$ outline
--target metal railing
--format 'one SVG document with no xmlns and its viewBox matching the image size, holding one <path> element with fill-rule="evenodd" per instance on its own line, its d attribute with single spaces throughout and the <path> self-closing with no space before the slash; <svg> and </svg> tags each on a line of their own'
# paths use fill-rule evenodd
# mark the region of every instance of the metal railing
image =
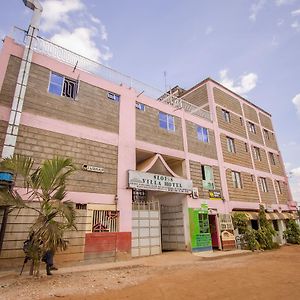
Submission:
<svg viewBox="0 0 300 300">
<path fill-rule="evenodd" d="M 211 116 L 209 112 L 178 97 L 171 95 L 151 86 L 119 72 L 106 66 L 69 50 L 41 37 L 38 36 L 34 47 L 34 51 L 53 58 L 69 65 L 96 75 L 104 79 L 119 85 L 122 84 L 134 89 L 139 93 L 143 93 L 144 95 L 172 106 L 178 109 L 183 109 L 184 111 L 201 118 L 211 121 Z M 11 35 L 14 39 L 16 43 L 23 45 L 25 44 L 26 31 L 15 26 Z"/>
</svg>

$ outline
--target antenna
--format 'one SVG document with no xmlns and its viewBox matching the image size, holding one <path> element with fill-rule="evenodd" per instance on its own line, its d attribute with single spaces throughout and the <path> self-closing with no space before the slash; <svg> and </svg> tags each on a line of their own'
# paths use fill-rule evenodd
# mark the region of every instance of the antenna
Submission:
<svg viewBox="0 0 300 300">
<path fill-rule="evenodd" d="M 164 80 L 165 88 L 165 93 L 167 93 L 167 72 L 165 71 L 163 72 L 164 76 Z"/>
<path fill-rule="evenodd" d="M 78 64 L 78 59 L 73 69 L 73 73 L 74 73 L 76 69 Z"/>
</svg>

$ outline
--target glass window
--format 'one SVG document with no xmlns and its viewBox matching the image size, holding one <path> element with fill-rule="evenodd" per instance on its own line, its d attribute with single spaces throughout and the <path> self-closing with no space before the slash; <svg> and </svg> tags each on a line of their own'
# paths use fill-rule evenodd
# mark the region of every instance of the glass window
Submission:
<svg viewBox="0 0 300 300">
<path fill-rule="evenodd" d="M 205 190 L 214 190 L 215 187 L 214 184 L 213 168 L 210 166 L 205 165 L 201 165 L 202 181 L 204 191 Z"/>
<path fill-rule="evenodd" d="M 265 138 L 268 140 L 270 140 L 269 131 L 265 129 L 263 129 Z"/>
<path fill-rule="evenodd" d="M 225 122 L 230 123 L 231 122 L 230 113 L 230 112 L 223 109 L 222 110 L 222 115 Z"/>
<path fill-rule="evenodd" d="M 114 101 L 119 102 L 120 100 L 120 95 L 116 94 L 112 92 L 108 92 L 107 94 L 107 98 Z"/>
<path fill-rule="evenodd" d="M 260 177 L 259 179 L 261 191 L 264 192 L 268 192 L 268 190 L 266 178 Z"/>
<path fill-rule="evenodd" d="M 209 141 L 209 134 L 208 129 L 200 126 L 197 127 L 197 132 L 198 140 L 203 141 L 201 142 L 208 143 Z"/>
<path fill-rule="evenodd" d="M 256 128 L 254 123 L 250 122 L 248 122 L 249 126 L 249 131 L 255 134 L 256 134 Z"/>
<path fill-rule="evenodd" d="M 270 161 L 272 165 L 276 165 L 275 158 L 273 153 L 269 152 L 269 155 Z"/>
<path fill-rule="evenodd" d="M 234 139 L 229 137 L 227 137 L 227 146 L 228 152 L 234 153 L 236 152 L 235 149 Z"/>
<path fill-rule="evenodd" d="M 169 131 L 175 131 L 174 117 L 170 115 L 166 114 L 162 112 L 159 112 L 159 125 L 160 127 L 165 129 Z"/>
<path fill-rule="evenodd" d="M 136 103 L 136 109 L 143 111 L 145 111 L 145 105 L 141 103 L 137 102 Z"/>
<path fill-rule="evenodd" d="M 260 150 L 259 148 L 254 146 L 253 149 L 253 153 L 255 161 L 256 160 L 261 161 L 261 157 Z"/>
<path fill-rule="evenodd" d="M 58 74 L 54 73 L 51 72 L 50 78 L 49 91 L 51 93 L 60 96 L 62 95 L 62 91 L 63 85 L 64 77 Z"/>
<path fill-rule="evenodd" d="M 276 187 L 278 194 L 282 194 L 282 189 L 281 188 L 280 181 L 276 180 L 276 184 L 275 182 L 276 186 Z"/>
<path fill-rule="evenodd" d="M 239 172 L 233 171 L 232 172 L 232 179 L 234 188 L 238 188 L 241 189 L 242 187 L 241 174 Z"/>
</svg>

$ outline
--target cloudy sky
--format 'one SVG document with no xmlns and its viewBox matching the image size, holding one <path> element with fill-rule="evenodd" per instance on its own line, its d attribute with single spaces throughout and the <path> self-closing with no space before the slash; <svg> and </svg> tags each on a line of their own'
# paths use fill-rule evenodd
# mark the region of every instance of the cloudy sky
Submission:
<svg viewBox="0 0 300 300">
<path fill-rule="evenodd" d="M 149 1 L 131 0 L 42 0 L 44 9 L 40 34 L 56 43 L 71 49 L 158 88 L 164 89 L 164 74 L 166 70 L 168 86 L 179 85 L 185 88 L 189 88 L 208 76 L 220 82 L 271 113 L 285 164 L 290 176 L 290 181 L 295 200 L 300 201 L 300 57 L 300 0 L 186 0 L 153 0 Z M 31 11 L 24 7 L 22 0 L 2 1 L 0 15 L 0 35 L 4 36 L 15 25 L 26 29 L 31 17 Z"/>
</svg>

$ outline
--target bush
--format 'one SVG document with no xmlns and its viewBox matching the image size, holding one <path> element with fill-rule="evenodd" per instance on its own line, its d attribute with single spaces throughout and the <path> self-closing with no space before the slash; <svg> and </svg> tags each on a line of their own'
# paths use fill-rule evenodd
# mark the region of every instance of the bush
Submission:
<svg viewBox="0 0 300 300">
<path fill-rule="evenodd" d="M 244 238 L 247 244 L 247 248 L 252 251 L 260 249 L 260 245 L 257 240 L 256 237 L 256 230 L 248 228 L 245 232 L 244 234 Z"/>
<path fill-rule="evenodd" d="M 285 232 L 284 230 L 284 236 L 286 239 L 288 243 L 295 244 L 300 244 L 300 229 L 299 225 L 294 221 L 296 220 L 289 220 L 287 224 L 287 228 Z"/>
</svg>

